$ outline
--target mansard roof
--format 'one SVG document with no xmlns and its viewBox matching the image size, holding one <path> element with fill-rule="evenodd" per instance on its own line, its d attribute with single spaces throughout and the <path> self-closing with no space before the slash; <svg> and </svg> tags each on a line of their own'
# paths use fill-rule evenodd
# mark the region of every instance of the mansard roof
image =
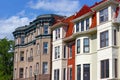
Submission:
<svg viewBox="0 0 120 80">
<path fill-rule="evenodd" d="M 78 14 L 77 12 L 75 18 L 77 18 L 89 12 L 92 12 L 91 8 L 87 5 L 85 5 L 79 10 Z"/>
</svg>

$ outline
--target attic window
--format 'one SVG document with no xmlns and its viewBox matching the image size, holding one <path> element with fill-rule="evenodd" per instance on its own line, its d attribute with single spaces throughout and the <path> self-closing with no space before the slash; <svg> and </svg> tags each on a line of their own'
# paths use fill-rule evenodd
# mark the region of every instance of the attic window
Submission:
<svg viewBox="0 0 120 80">
<path fill-rule="evenodd" d="M 107 8 L 100 10 L 99 17 L 100 24 L 101 23 L 107 21 L 108 21 L 108 8 Z"/>
</svg>

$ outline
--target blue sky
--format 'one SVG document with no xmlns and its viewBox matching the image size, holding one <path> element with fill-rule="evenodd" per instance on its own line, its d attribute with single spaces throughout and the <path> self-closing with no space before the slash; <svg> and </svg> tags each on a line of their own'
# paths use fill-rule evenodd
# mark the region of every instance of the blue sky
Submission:
<svg viewBox="0 0 120 80">
<path fill-rule="evenodd" d="M 29 22 L 36 18 L 38 15 L 45 14 L 58 14 L 66 16 L 69 16 L 80 10 L 81 7 L 85 4 L 89 5 L 89 6 L 95 3 L 96 2 L 102 1 L 100 0 L 1 0 L 0 3 L 0 38 L 8 37 L 6 38 L 11 39 L 13 39 L 12 33 L 15 29 L 16 28 L 20 26 L 23 26 L 29 24 Z"/>
</svg>

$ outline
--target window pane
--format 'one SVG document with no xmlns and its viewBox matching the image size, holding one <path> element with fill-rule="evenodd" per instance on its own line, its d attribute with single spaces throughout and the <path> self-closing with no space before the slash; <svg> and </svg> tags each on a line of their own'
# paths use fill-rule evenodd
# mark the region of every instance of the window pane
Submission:
<svg viewBox="0 0 120 80">
<path fill-rule="evenodd" d="M 84 21 L 85 20 L 81 21 L 81 31 L 84 31 Z"/>
<path fill-rule="evenodd" d="M 25 37 L 23 36 L 21 36 L 21 44 L 24 44 L 24 41 Z"/>
<path fill-rule="evenodd" d="M 64 56 L 62 57 L 66 58 L 66 45 L 64 45 Z"/>
<path fill-rule="evenodd" d="M 90 29 L 89 28 L 89 19 L 90 18 L 86 19 L 86 30 Z"/>
<path fill-rule="evenodd" d="M 100 23 L 103 22 L 108 21 L 108 8 L 104 8 L 106 9 L 100 10 L 100 16 L 99 14 L 100 18 Z"/>
<path fill-rule="evenodd" d="M 25 69 L 21 68 L 19 70 L 19 78 L 23 78 L 23 74 L 24 70 Z"/>
<path fill-rule="evenodd" d="M 90 64 L 84 64 L 83 67 L 83 80 L 90 80 Z"/>
<path fill-rule="evenodd" d="M 102 60 L 101 63 L 101 78 L 109 78 L 109 60 L 108 59 L 106 60 Z"/>
<path fill-rule="evenodd" d="M 80 53 L 80 39 L 78 39 L 77 42 L 77 53 Z"/>
<path fill-rule="evenodd" d="M 43 52 L 45 55 L 48 51 L 48 42 L 44 42 L 43 45 Z"/>
<path fill-rule="evenodd" d="M 84 52 L 87 53 L 89 52 L 89 38 L 84 38 Z"/>
<path fill-rule="evenodd" d="M 100 35 L 100 48 L 105 47 L 109 45 L 109 36 L 108 31 L 103 31 L 105 32 L 101 32 Z"/>
<path fill-rule="evenodd" d="M 48 68 L 48 63 L 47 62 L 43 62 L 43 74 L 47 74 Z"/>
<path fill-rule="evenodd" d="M 76 23 L 76 32 L 79 32 L 79 23 Z"/>
<path fill-rule="evenodd" d="M 109 76 L 109 60 L 106 60 L 106 78 L 110 77 Z"/>
<path fill-rule="evenodd" d="M 44 34 L 48 34 L 48 25 L 45 25 L 44 28 Z"/>
<path fill-rule="evenodd" d="M 81 80 L 81 65 L 77 65 L 77 80 Z"/>
</svg>

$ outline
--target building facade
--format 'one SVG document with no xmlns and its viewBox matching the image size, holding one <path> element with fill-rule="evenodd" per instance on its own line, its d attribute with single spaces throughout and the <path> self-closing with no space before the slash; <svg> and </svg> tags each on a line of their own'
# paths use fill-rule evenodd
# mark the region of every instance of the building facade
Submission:
<svg viewBox="0 0 120 80">
<path fill-rule="evenodd" d="M 103 0 L 99 2 L 98 2 L 91 6 L 84 5 L 80 10 L 80 11 L 73 15 L 59 22 L 52 26 L 53 38 L 52 45 L 53 53 L 52 51 L 53 58 L 58 54 L 61 56 L 57 59 L 52 59 L 52 69 L 52 80 L 119 80 L 120 78 L 120 41 L 120 5 L 120 1 L 118 0 Z M 56 39 L 57 29 L 61 28 L 59 29 L 61 29 L 60 33 L 63 37 Z M 67 60 L 61 58 L 64 56 L 64 52 L 66 54 L 67 58 Z M 57 45 L 58 46 L 60 45 L 63 46 L 59 48 L 61 49 L 56 49 Z M 66 76 L 63 75 L 66 74 Z"/>
<path fill-rule="evenodd" d="M 63 18 L 63 16 L 61 16 L 53 14 L 48 14 L 46 15 L 41 15 L 37 17 L 34 21 L 30 22 L 30 24 L 22 27 L 17 28 L 13 33 L 13 34 L 15 38 L 15 45 L 14 62 L 14 80 L 46 80 L 51 80 L 51 67 L 52 67 L 51 63 L 52 55 L 51 56 L 52 50 L 52 46 L 51 42 L 52 38 L 50 27 L 57 22 Z"/>
</svg>

